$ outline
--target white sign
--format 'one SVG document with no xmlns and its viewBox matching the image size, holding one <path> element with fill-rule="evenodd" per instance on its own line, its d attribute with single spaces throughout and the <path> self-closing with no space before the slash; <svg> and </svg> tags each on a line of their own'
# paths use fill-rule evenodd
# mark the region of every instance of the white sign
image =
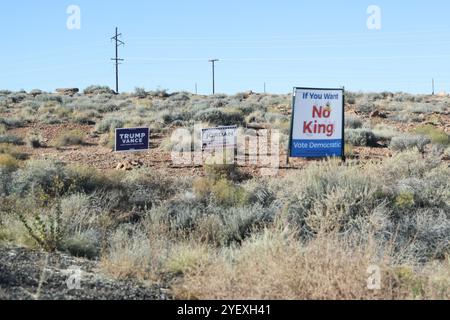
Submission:
<svg viewBox="0 0 450 320">
<path fill-rule="evenodd" d="M 344 106 L 343 89 L 319 89 L 295 88 L 292 121 L 292 134 L 290 144 L 290 155 L 293 157 L 320 157 L 343 156 L 344 144 L 343 138 L 344 118 Z"/>
<path fill-rule="evenodd" d="M 233 149 L 237 148 L 237 126 L 223 126 L 225 127 L 210 128 L 206 129 L 202 129 L 202 140 L 201 138 L 202 146 L 202 150 L 207 151 L 221 149 Z"/>
</svg>

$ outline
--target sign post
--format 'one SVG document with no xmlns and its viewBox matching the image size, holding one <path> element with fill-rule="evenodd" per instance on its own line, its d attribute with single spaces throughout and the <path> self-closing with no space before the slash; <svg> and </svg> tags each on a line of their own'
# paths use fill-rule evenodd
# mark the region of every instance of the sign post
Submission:
<svg viewBox="0 0 450 320">
<path fill-rule="evenodd" d="M 130 152 L 145 151 L 149 149 L 150 132 L 150 128 L 117 128 L 115 136 L 115 152 Z"/>
<path fill-rule="evenodd" d="M 341 157 L 345 160 L 344 121 L 345 114 L 344 105 L 344 89 L 294 88 L 293 99 L 293 107 L 291 125 L 291 130 L 287 160 L 289 164 L 289 157 L 312 158 Z"/>
</svg>

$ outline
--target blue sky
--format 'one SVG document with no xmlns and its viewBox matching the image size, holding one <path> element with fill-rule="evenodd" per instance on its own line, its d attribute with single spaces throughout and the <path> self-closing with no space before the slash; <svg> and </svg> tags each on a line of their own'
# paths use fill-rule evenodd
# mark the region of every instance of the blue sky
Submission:
<svg viewBox="0 0 450 320">
<path fill-rule="evenodd" d="M 163 88 L 172 91 L 193 91 L 197 82 L 199 93 L 211 93 L 211 67 L 207 59 L 216 58 L 221 60 L 216 67 L 216 92 L 233 93 L 247 90 L 262 91 L 266 81 L 268 92 L 287 93 L 295 86 L 338 87 L 343 86 L 352 91 L 404 91 L 416 93 L 430 93 L 431 79 L 435 78 L 437 91 L 450 91 L 450 24 L 448 20 L 450 2 L 434 0 L 424 1 L 349 0 L 345 1 L 233 0 L 221 1 L 145 0 L 76 0 L 66 1 L 44 0 L 3 1 L 0 13 L 0 26 L 3 31 L 0 65 L 0 88 L 13 90 L 38 88 L 51 91 L 59 87 L 85 87 L 91 84 L 100 84 L 114 87 L 113 44 L 110 39 L 117 25 L 127 45 L 119 51 L 125 61 L 120 70 L 122 91 L 131 91 L 137 86 L 149 89 Z M 381 30 L 369 30 L 366 25 L 368 6 L 374 4 L 382 9 Z M 72 4 L 81 7 L 81 30 L 67 30 L 66 23 L 68 18 L 67 7 Z"/>
</svg>

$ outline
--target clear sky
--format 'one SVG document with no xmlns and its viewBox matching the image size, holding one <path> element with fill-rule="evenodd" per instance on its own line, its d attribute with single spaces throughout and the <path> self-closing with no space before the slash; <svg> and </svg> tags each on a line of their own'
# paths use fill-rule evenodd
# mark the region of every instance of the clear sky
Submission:
<svg viewBox="0 0 450 320">
<path fill-rule="evenodd" d="M 211 93 L 211 67 L 207 59 L 215 58 L 220 59 L 216 67 L 216 91 L 226 93 L 250 90 L 261 92 L 266 81 L 268 93 L 288 93 L 293 86 L 344 87 L 353 91 L 404 91 L 416 93 L 430 93 L 432 77 L 436 79 L 436 91 L 450 91 L 450 2 L 442 0 L 415 1 L 359 0 L 334 1 L 320 0 L 311 1 L 295 0 L 159 0 L 73 0 L 69 1 L 41 0 L 2 1 L 0 16 L 2 39 L 0 55 L 0 88 L 13 90 L 38 88 L 51 91 L 59 87 L 85 87 L 91 84 L 109 85 L 114 88 L 113 44 L 110 39 L 117 25 L 127 45 L 119 50 L 125 61 L 120 70 L 122 91 L 131 91 L 137 86 L 149 89 L 163 88 L 172 91 L 193 91 L 197 82 L 199 93 Z M 369 30 L 367 26 L 367 7 L 376 4 L 381 10 L 381 30 Z M 66 12 L 69 5 L 78 5 L 81 10 L 81 30 L 69 30 L 66 25 L 69 16 Z"/>
</svg>

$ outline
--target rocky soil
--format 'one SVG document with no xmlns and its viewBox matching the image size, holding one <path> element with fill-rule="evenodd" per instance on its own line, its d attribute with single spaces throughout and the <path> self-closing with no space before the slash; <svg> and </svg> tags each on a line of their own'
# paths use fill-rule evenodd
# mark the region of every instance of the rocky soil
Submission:
<svg viewBox="0 0 450 320">
<path fill-rule="evenodd" d="M 165 300 L 169 299 L 168 291 L 158 285 L 146 285 L 130 281 L 118 281 L 101 274 L 98 267 L 98 262 L 83 259 L 79 259 L 59 253 L 46 254 L 47 253 L 14 246 L 0 247 L 0 300 L 133 300 Z"/>
</svg>

